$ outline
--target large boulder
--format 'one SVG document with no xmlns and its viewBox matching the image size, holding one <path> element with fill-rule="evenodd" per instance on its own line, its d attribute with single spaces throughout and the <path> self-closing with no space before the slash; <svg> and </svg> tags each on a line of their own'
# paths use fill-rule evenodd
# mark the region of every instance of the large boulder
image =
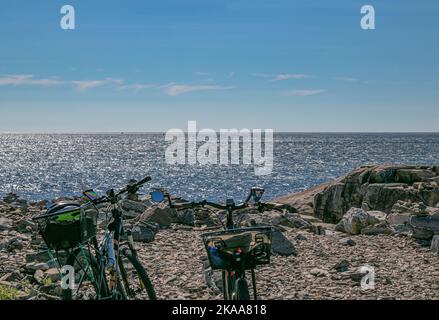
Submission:
<svg viewBox="0 0 439 320">
<path fill-rule="evenodd" d="M 437 213 L 433 215 L 423 216 L 411 216 L 409 223 L 413 230 L 413 237 L 417 239 L 424 240 L 431 240 L 435 235 L 439 235 L 439 214 Z"/>
<path fill-rule="evenodd" d="M 188 226 L 193 226 L 195 225 L 195 221 L 194 210 L 190 209 L 186 209 L 188 210 L 176 210 L 175 214 L 173 217 L 173 221 L 174 223 Z"/>
<path fill-rule="evenodd" d="M 171 208 L 167 207 L 156 206 L 154 207 L 148 208 L 145 212 L 140 215 L 136 220 L 143 223 L 156 223 L 162 227 L 169 227 L 173 221 L 173 217 L 175 214 L 175 210 Z"/>
<path fill-rule="evenodd" d="M 342 232 L 355 235 L 363 233 L 364 234 L 388 234 L 392 233 L 391 228 L 387 226 L 385 222 L 386 214 L 382 212 L 376 211 L 372 211 L 368 212 L 362 209 L 353 207 L 345 214 L 341 220 L 336 226 L 336 231 Z"/>
<path fill-rule="evenodd" d="M 297 251 L 293 243 L 282 234 L 277 228 L 273 228 L 272 243 L 272 249 L 273 253 L 283 256 L 290 256 L 292 255 L 297 256 Z"/>
<path fill-rule="evenodd" d="M 297 193 L 290 194 L 285 196 L 274 199 L 275 203 L 286 204 L 296 209 L 297 212 L 304 215 L 314 215 L 315 210 L 314 209 L 314 199 L 317 194 L 325 190 L 325 188 L 330 184 L 323 184 L 311 188 L 301 192 Z"/>
<path fill-rule="evenodd" d="M 122 210 L 123 210 L 125 219 L 126 218 L 134 218 L 145 212 L 148 208 L 148 206 L 140 201 L 136 201 L 127 199 L 123 199 L 120 204 Z"/>
<path fill-rule="evenodd" d="M 370 225 L 366 227 L 361 230 L 361 234 L 368 235 L 376 235 L 380 234 L 391 235 L 395 233 L 395 229 L 394 231 L 387 223 L 377 223 L 379 224 L 371 225 Z"/>
<path fill-rule="evenodd" d="M 131 229 L 131 230 L 134 242 L 135 241 L 142 242 L 146 243 L 154 241 L 155 237 L 155 231 L 151 228 L 147 226 L 140 224 L 135 226 Z"/>
<path fill-rule="evenodd" d="M 254 211 L 255 212 L 250 212 L 239 215 L 237 219 L 241 221 L 241 225 L 246 227 L 263 226 L 287 227 L 292 228 L 306 229 L 311 230 L 313 229 L 313 225 L 309 222 L 304 219 L 299 215 L 294 213 L 281 213 L 277 211 L 272 211 L 261 213 Z"/>
<path fill-rule="evenodd" d="M 415 203 L 422 203 L 427 206 L 434 207 L 439 203 L 439 171 L 438 167 L 398 165 L 376 165 L 362 167 L 345 176 L 340 178 L 325 186 L 323 190 L 315 194 L 314 199 L 314 214 L 326 222 L 338 222 L 349 209 L 353 207 L 362 208 L 367 211 L 377 210 L 382 212 L 389 213 L 398 201 L 403 201 Z"/>
</svg>

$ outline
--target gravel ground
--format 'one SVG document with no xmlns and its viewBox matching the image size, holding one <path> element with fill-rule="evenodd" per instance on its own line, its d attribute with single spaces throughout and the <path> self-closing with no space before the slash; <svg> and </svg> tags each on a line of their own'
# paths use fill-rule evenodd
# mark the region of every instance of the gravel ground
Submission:
<svg viewBox="0 0 439 320">
<path fill-rule="evenodd" d="M 257 282 L 261 299 L 439 299 L 439 256 L 420 246 L 409 238 L 379 235 L 375 236 L 350 236 L 357 245 L 351 246 L 343 244 L 347 238 L 345 234 L 333 233 L 325 235 L 317 235 L 292 229 L 283 234 L 294 243 L 299 253 L 297 257 L 286 257 L 274 256 L 270 265 L 257 267 Z M 160 299 L 217 299 L 221 298 L 208 288 L 204 279 L 202 259 L 205 255 L 203 246 L 199 236 L 201 232 L 184 230 L 163 230 L 158 233 L 154 242 L 149 244 L 139 244 L 139 253 L 142 261 L 149 272 Z M 375 267 L 375 289 L 363 290 L 358 282 L 348 275 L 333 268 L 344 260 L 349 266 L 349 271 L 354 273 L 362 266 L 369 265 Z"/>
<path fill-rule="evenodd" d="M 270 265 L 258 267 L 257 272 L 258 291 L 261 299 L 439 299 L 439 255 L 418 244 L 410 237 L 382 235 L 364 235 L 352 236 L 327 230 L 326 235 L 318 235 L 304 230 L 287 228 L 283 234 L 296 246 L 298 256 L 273 256 Z M 201 232 L 185 226 L 173 225 L 168 229 L 162 229 L 156 235 L 155 241 L 148 243 L 137 242 L 140 259 L 150 274 L 159 299 L 221 299 L 221 295 L 213 291 L 206 283 L 203 267 L 204 249 L 200 236 Z M 19 232 L 8 226 L 9 221 L 3 220 L 3 230 L 0 230 L 0 287 L 10 286 L 17 289 L 17 298 L 30 299 L 54 299 L 59 285 L 54 282 L 49 284 L 42 277 L 39 268 L 26 260 L 26 255 L 35 255 L 41 243 L 30 230 Z M 361 275 L 357 271 L 366 264 L 375 268 L 375 289 L 363 290 L 360 285 Z M 7 218 L 21 217 L 17 212 L 2 213 Z M 335 270 L 337 265 L 345 270 Z"/>
</svg>

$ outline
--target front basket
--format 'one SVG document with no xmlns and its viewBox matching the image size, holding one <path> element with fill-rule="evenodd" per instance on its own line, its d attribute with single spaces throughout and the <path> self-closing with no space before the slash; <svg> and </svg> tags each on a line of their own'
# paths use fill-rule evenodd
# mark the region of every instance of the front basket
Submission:
<svg viewBox="0 0 439 320">
<path fill-rule="evenodd" d="M 202 237 L 208 256 L 210 264 L 212 269 L 218 269 L 225 270 L 233 268 L 237 262 L 234 258 L 234 254 L 239 250 L 243 264 L 245 269 L 253 269 L 258 265 L 264 265 L 270 263 L 272 236 L 273 229 L 270 227 L 258 227 L 254 228 L 243 228 L 218 232 L 203 234 Z"/>
</svg>

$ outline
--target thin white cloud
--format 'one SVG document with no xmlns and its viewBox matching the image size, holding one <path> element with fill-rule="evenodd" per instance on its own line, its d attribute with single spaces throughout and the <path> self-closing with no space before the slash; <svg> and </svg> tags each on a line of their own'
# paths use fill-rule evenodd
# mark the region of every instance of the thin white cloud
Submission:
<svg viewBox="0 0 439 320">
<path fill-rule="evenodd" d="M 108 78 L 104 78 L 106 79 L 90 80 L 86 80 L 72 81 L 72 82 L 76 87 L 77 89 L 82 90 L 86 90 L 104 86 L 109 85 L 113 85 L 120 86 L 123 84 L 123 80 Z"/>
<path fill-rule="evenodd" d="M 139 83 L 136 83 L 132 84 L 122 85 L 118 88 L 121 90 L 130 90 L 140 91 L 146 89 L 156 88 L 159 87 L 155 84 L 147 84 Z"/>
<path fill-rule="evenodd" d="M 304 74 L 277 74 L 272 81 L 282 81 L 290 79 L 300 79 L 307 78 L 308 76 Z"/>
<path fill-rule="evenodd" d="M 60 79 L 54 78 L 36 78 L 31 74 L 17 74 L 15 75 L 0 75 L 0 85 L 6 86 L 4 85 L 20 86 L 27 85 L 27 86 L 31 85 L 36 86 L 50 86 L 59 85 L 63 83 Z"/>
<path fill-rule="evenodd" d="M 316 95 L 328 91 L 325 89 L 304 89 L 300 90 L 294 90 L 288 91 L 283 95 L 288 96 L 295 96 L 302 97 Z"/>
<path fill-rule="evenodd" d="M 276 75 L 271 74 L 259 73 L 251 73 L 253 74 L 249 74 L 254 77 L 267 78 L 272 78 L 269 80 L 273 82 L 278 81 L 282 81 L 292 79 L 302 79 L 307 78 L 310 76 L 305 74 L 288 73 L 274 74 Z"/>
<path fill-rule="evenodd" d="M 50 86 L 59 85 L 61 84 L 71 86 L 81 91 L 85 91 L 102 87 L 107 87 L 119 90 L 130 90 L 137 91 L 154 88 L 162 90 L 163 93 L 169 96 L 176 96 L 187 93 L 192 92 L 223 90 L 231 89 L 234 87 L 228 86 L 223 86 L 214 84 L 214 79 L 206 79 L 206 81 L 210 83 L 194 85 L 171 83 L 165 85 L 142 83 L 127 83 L 123 80 L 111 78 L 78 80 L 64 80 L 57 78 L 36 78 L 31 74 L 19 74 L 15 75 L 0 75 L 0 86 L 20 86 L 29 85 Z"/>
<path fill-rule="evenodd" d="M 232 89 L 232 87 L 228 87 L 216 85 L 189 85 L 181 84 L 183 85 L 177 84 L 172 83 L 165 86 L 163 86 L 163 92 L 168 95 L 171 96 L 176 96 L 187 93 L 192 92 L 202 91 L 223 90 Z"/>
</svg>

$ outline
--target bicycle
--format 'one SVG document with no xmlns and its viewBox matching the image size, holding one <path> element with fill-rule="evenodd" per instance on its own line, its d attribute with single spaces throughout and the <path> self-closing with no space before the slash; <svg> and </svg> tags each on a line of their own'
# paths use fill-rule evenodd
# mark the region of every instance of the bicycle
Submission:
<svg viewBox="0 0 439 320">
<path fill-rule="evenodd" d="M 118 205 L 121 195 L 141 187 L 152 178 L 146 177 L 139 182 L 131 183 L 116 193 L 113 189 L 108 190 L 105 196 L 99 197 L 93 189 L 83 191 L 84 201 L 80 202 L 65 202 L 56 204 L 48 208 L 45 213 L 33 218 L 38 224 L 40 232 L 47 246 L 49 255 L 61 274 L 62 280 L 67 279 L 63 286 L 62 295 L 62 300 L 85 299 L 113 299 L 118 300 L 135 299 L 146 299 L 157 300 L 154 288 L 148 275 L 138 258 L 132 234 L 128 229 L 125 233 L 123 222 L 123 213 Z M 102 240 L 98 242 L 97 235 L 97 221 L 99 213 L 98 205 L 109 203 L 109 208 L 111 212 L 111 220 L 108 224 L 108 215 L 105 232 Z M 67 259 L 65 265 L 61 266 L 58 252 L 67 252 Z M 126 234 L 127 239 L 122 242 L 120 238 Z M 57 254 L 54 258 L 53 250 Z"/>
<path fill-rule="evenodd" d="M 200 202 L 192 202 L 180 204 L 173 204 L 169 193 L 164 189 L 157 189 L 151 193 L 151 199 L 155 202 L 161 202 L 167 199 L 169 206 L 177 210 L 194 209 L 207 206 L 222 210 L 226 210 L 226 222 L 223 226 L 223 231 L 203 234 L 201 236 L 206 249 L 210 265 L 213 270 L 222 270 L 222 283 L 224 300 L 250 300 L 250 293 L 246 275 L 246 271 L 250 269 L 251 273 L 254 300 L 258 299 L 255 268 L 259 265 L 265 265 L 270 263 L 272 235 L 273 230 L 271 226 L 246 228 L 241 228 L 234 221 L 233 215 L 234 211 L 244 209 L 250 207 L 250 201 L 253 197 L 254 206 L 260 213 L 269 210 L 280 210 L 275 205 L 264 203 L 260 201 L 264 192 L 264 188 L 252 188 L 247 198 L 242 204 L 236 205 L 234 199 L 228 199 L 224 205 L 204 200 Z"/>
</svg>

